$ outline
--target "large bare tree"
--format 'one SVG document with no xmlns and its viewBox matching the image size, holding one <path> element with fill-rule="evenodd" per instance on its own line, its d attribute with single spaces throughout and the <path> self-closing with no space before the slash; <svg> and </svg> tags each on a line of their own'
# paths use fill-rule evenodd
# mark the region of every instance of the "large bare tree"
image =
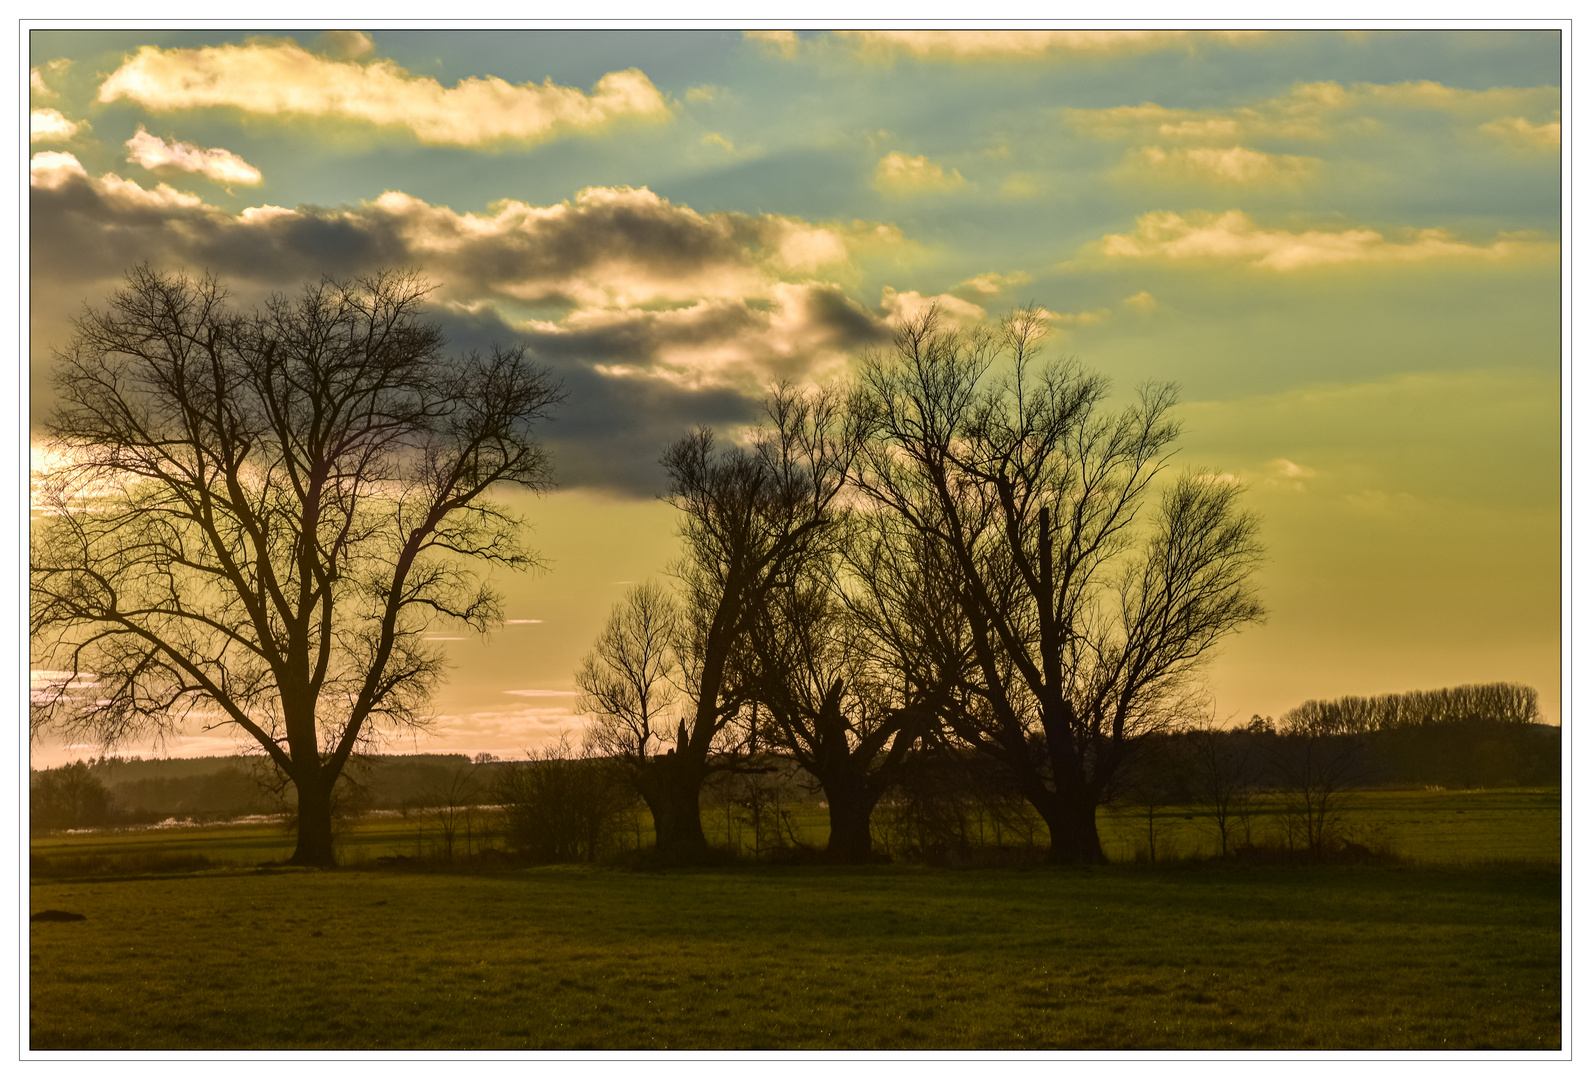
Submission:
<svg viewBox="0 0 1591 1080">
<path fill-rule="evenodd" d="M 55 354 L 58 407 L 46 430 L 54 463 L 37 497 L 31 568 L 31 625 L 35 667 L 54 672 L 35 696 L 34 725 L 112 744 L 179 731 L 188 722 L 237 729 L 256 741 L 297 788 L 297 864 L 332 864 L 331 793 L 351 753 L 386 729 L 423 723 L 423 705 L 443 672 L 442 656 L 423 636 L 437 618 L 485 630 L 500 618 L 498 597 L 485 578 L 490 569 L 534 567 L 517 518 L 489 497 L 498 484 L 543 491 L 551 485 L 549 460 L 531 429 L 563 396 L 557 384 L 516 349 L 449 358 L 440 331 L 420 315 L 429 286 L 411 273 L 384 273 L 352 282 L 321 281 L 250 312 L 235 310 L 220 282 L 145 268 L 132 269 L 105 309 L 84 311 L 69 348 Z"/>
<path fill-rule="evenodd" d="M 1072 362 L 1035 363 L 1045 330 L 1041 311 L 1017 311 L 996 328 L 956 330 L 931 309 L 898 328 L 892 351 L 865 359 L 856 406 L 870 433 L 858 470 L 860 488 L 922 539 L 922 548 L 950 566 L 950 591 L 965 623 L 971 654 L 963 704 L 946 715 L 958 735 L 1008 769 L 1049 828 L 1053 861 L 1101 861 L 1094 811 L 1139 735 L 1169 720 L 1191 680 L 1223 635 L 1263 615 L 1249 581 L 1261 553 L 1255 519 L 1237 506 L 1241 487 L 1205 474 L 1163 475 L 1179 429 L 1169 415 L 1176 395 L 1169 385 L 1146 385 L 1133 405 L 1110 411 L 1107 381 Z"/>
<path fill-rule="evenodd" d="M 676 569 L 679 600 L 668 602 L 636 592 L 619 607 L 578 678 L 600 747 L 620 760 L 654 816 L 657 857 L 668 862 L 698 861 L 709 852 L 700 817 L 700 786 L 711 773 L 733 763 L 733 725 L 754 699 L 746 678 L 747 632 L 773 596 L 797 583 L 802 568 L 837 543 L 836 506 L 857 446 L 838 391 L 778 387 L 765 403 L 767 421 L 742 445 L 721 446 L 711 430 L 699 429 L 668 447 L 662 460 L 671 480 L 667 500 L 679 510 L 684 553 Z M 682 694 L 677 712 L 658 711 L 666 668 Z M 670 623 L 666 651 L 661 633 L 664 623 Z M 664 731 L 662 717 L 676 726 Z"/>
</svg>

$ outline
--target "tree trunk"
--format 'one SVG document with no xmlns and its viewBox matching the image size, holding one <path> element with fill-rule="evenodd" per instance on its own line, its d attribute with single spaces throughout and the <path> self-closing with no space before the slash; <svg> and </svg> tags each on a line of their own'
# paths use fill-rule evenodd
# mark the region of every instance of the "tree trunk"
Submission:
<svg viewBox="0 0 1591 1080">
<path fill-rule="evenodd" d="M 333 851 L 330 787 L 318 769 L 313 776 L 294 779 L 297 790 L 297 846 L 289 862 L 294 865 L 325 867 L 335 866 L 335 855 Z"/>
<path fill-rule="evenodd" d="M 708 861 L 709 849 L 702 826 L 699 797 L 702 775 L 672 753 L 660 758 L 651 758 L 637 786 L 654 819 L 656 857 L 663 863 L 686 865 Z"/>
<path fill-rule="evenodd" d="M 1095 801 L 1085 793 L 1078 796 L 1067 797 L 1058 794 L 1044 806 L 1038 807 L 1048 826 L 1051 837 L 1048 862 L 1060 864 L 1102 864 L 1106 862 L 1097 829 Z"/>
<path fill-rule="evenodd" d="M 825 783 L 824 788 L 829 805 L 830 833 L 825 853 L 830 861 L 846 863 L 866 863 L 873 859 L 871 827 L 871 814 L 878 797 L 863 784 L 842 779 Z"/>
</svg>

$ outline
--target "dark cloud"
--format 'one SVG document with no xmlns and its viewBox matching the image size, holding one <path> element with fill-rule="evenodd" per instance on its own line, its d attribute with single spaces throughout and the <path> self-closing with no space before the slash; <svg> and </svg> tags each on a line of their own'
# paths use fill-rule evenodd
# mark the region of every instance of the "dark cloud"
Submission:
<svg viewBox="0 0 1591 1080">
<path fill-rule="evenodd" d="M 434 311 L 457 352 L 521 343 L 563 383 L 570 397 L 546 431 L 562 484 L 650 497 L 663 489 L 658 457 L 665 446 L 696 425 L 737 426 L 757 420 L 761 396 L 774 379 L 819 380 L 842 372 L 848 356 L 887 337 L 883 322 L 830 283 L 784 280 L 767 264 L 801 260 L 809 251 L 845 250 L 838 234 L 791 219 L 723 214 L 700 215 L 641 190 L 589 190 L 573 203 L 544 208 L 499 204 L 495 217 L 468 222 L 451 211 L 396 194 L 353 208 L 265 208 L 234 216 L 167 187 L 150 191 L 111 176 L 90 178 L 70 159 L 58 160 L 31 193 L 35 386 L 34 407 L 48 409 L 47 348 L 64 344 L 81 297 L 98 304 L 135 263 L 214 273 L 228 283 L 242 307 L 326 274 L 345 278 L 382 267 L 417 266 L 441 285 Z M 561 299 L 571 310 L 558 321 L 508 322 L 494 306 L 506 295 L 533 300 Z M 673 289 L 674 296 L 639 304 L 649 294 Z"/>
</svg>

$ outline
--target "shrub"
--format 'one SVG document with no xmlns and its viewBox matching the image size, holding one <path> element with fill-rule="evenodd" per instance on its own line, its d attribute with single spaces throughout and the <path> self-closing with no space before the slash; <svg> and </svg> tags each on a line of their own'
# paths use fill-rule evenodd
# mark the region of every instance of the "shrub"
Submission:
<svg viewBox="0 0 1591 1080">
<path fill-rule="evenodd" d="M 491 795 L 502 809 L 506 842 L 519 855 L 536 862 L 592 862 L 615 848 L 626 813 L 632 809 L 636 796 L 605 759 L 596 758 L 587 751 L 573 753 L 565 736 L 556 745 L 500 768 Z"/>
</svg>

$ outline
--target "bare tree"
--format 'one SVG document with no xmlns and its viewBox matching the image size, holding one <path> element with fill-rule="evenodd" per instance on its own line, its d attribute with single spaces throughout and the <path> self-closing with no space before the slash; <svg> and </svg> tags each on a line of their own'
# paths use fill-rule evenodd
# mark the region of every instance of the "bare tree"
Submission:
<svg viewBox="0 0 1591 1080">
<path fill-rule="evenodd" d="M 463 854 L 467 859 L 472 853 L 475 827 L 483 788 L 474 780 L 481 763 L 455 768 L 446 780 L 432 785 L 419 796 L 426 805 L 428 816 L 435 822 L 440 839 L 439 844 L 446 862 L 452 865 L 461 832 L 464 840 Z"/>
<path fill-rule="evenodd" d="M 942 681 L 927 687 L 902 677 L 904 667 L 878 655 L 864 625 L 844 604 L 836 592 L 841 588 L 817 561 L 799 581 L 771 596 L 750 628 L 751 655 L 747 681 L 757 701 L 767 708 L 770 722 L 764 730 L 823 786 L 831 821 L 826 856 L 837 861 L 864 862 L 872 858 L 871 814 L 879 799 L 892 785 L 910 747 L 933 727 L 944 691 Z"/>
<path fill-rule="evenodd" d="M 1193 471 L 1160 483 L 1158 507 L 1147 523 L 1142 512 L 1179 432 L 1169 415 L 1176 396 L 1170 385 L 1146 385 L 1135 404 L 1115 413 L 1106 411 L 1107 382 L 1069 361 L 1035 369 L 1045 319 L 1039 310 L 1017 311 L 994 330 L 954 331 L 932 309 L 898 329 L 892 354 L 865 359 L 857 407 L 870 433 L 857 481 L 878 505 L 894 513 L 954 570 L 954 594 L 971 642 L 968 707 L 949 714 L 957 735 L 1007 767 L 1050 829 L 1052 860 L 1101 861 L 1095 809 L 1137 737 L 1175 717 L 1192 676 L 1225 634 L 1263 615 L 1248 580 L 1260 557 L 1256 520 L 1237 508 L 1241 487 Z"/>
<path fill-rule="evenodd" d="M 548 457 L 531 430 L 563 396 L 557 384 L 518 349 L 448 358 L 440 331 L 419 315 L 430 286 L 409 273 L 384 273 L 351 282 L 323 281 L 248 313 L 233 310 L 221 283 L 145 268 L 133 269 L 106 309 L 84 311 L 70 347 L 56 354 L 57 411 L 47 430 L 57 460 L 38 500 L 31 561 L 31 626 L 35 665 L 58 673 L 35 697 L 34 725 L 111 744 L 175 732 L 187 723 L 234 728 L 256 741 L 297 788 L 297 864 L 332 864 L 331 801 L 334 787 L 354 749 L 395 727 L 421 725 L 424 704 L 442 673 L 442 656 L 423 636 L 438 618 L 484 631 L 499 619 L 499 600 L 484 576 L 491 568 L 524 569 L 538 564 L 519 540 L 521 521 L 488 496 L 500 484 L 541 492 L 551 485 Z"/>
<path fill-rule="evenodd" d="M 1188 785 L 1195 804 L 1203 807 L 1209 814 L 1218 838 L 1221 857 L 1228 855 L 1234 845 L 1236 825 L 1244 816 L 1254 780 L 1254 770 L 1251 764 L 1252 743 L 1246 732 L 1234 732 L 1218 728 L 1210 721 L 1185 731 Z"/>
<path fill-rule="evenodd" d="M 766 402 L 767 424 L 752 434 L 749 445 L 720 448 L 711 430 L 700 429 L 669 447 L 662 459 L 671 481 L 668 499 L 681 513 L 680 531 L 686 550 L 677 570 L 685 619 L 674 646 L 684 700 L 670 749 L 638 739 L 628 759 L 636 785 L 655 817 L 658 857 L 668 861 L 695 861 L 708 854 L 700 816 L 700 787 L 709 773 L 733 764 L 730 727 L 751 700 L 743 679 L 747 630 L 775 593 L 794 584 L 800 568 L 835 542 L 835 506 L 856 448 L 838 394 L 831 390 L 801 392 L 781 385 Z"/>
<path fill-rule="evenodd" d="M 1280 782 L 1289 850 L 1299 842 L 1310 857 L 1317 860 L 1331 853 L 1342 838 L 1343 809 L 1362 776 L 1364 741 L 1360 736 L 1323 734 L 1301 728 L 1283 732 L 1269 747 L 1273 770 Z"/>
</svg>

